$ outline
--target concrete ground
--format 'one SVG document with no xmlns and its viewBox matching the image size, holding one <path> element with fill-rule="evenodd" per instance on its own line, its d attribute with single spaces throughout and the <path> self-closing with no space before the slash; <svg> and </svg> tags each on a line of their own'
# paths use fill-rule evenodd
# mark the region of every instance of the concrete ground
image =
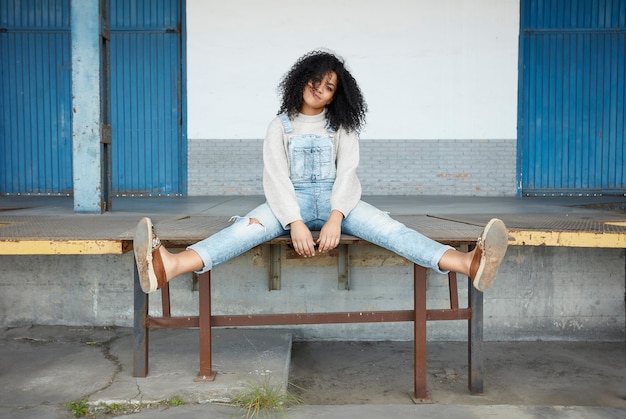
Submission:
<svg viewBox="0 0 626 419">
<path fill-rule="evenodd" d="M 218 329 L 214 332 L 214 367 L 218 374 L 214 382 L 194 382 L 198 367 L 198 331 L 176 329 L 151 331 L 150 374 L 144 378 L 132 377 L 132 330 L 127 328 L 95 328 L 59 326 L 36 326 L 6 329 L 0 333 L 0 418 L 74 418 L 66 404 L 87 401 L 95 417 L 170 418 L 233 418 L 246 416 L 246 411 L 225 404 L 239 391 L 266 383 L 282 391 L 290 382 L 290 390 L 302 398 L 303 404 L 264 417 L 313 418 L 395 418 L 414 416 L 426 418 L 458 417 L 523 418 L 626 418 L 626 375 L 624 342 L 485 342 L 485 392 L 473 395 L 467 390 L 467 352 L 465 342 L 430 342 L 428 346 L 428 385 L 431 404 L 414 405 L 409 395 L 412 385 L 412 342 L 291 342 L 290 331 L 275 329 L 234 330 Z M 125 406 L 115 413 L 106 413 L 105 406 Z M 186 403 L 180 406 L 165 401 L 179 398 Z"/>
</svg>

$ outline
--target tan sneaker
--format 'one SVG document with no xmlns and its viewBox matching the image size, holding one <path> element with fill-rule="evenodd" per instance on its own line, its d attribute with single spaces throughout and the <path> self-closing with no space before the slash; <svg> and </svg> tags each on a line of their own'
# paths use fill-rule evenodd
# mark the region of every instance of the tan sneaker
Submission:
<svg viewBox="0 0 626 419">
<path fill-rule="evenodd" d="M 473 280 L 473 284 L 476 289 L 483 291 L 491 286 L 508 247 L 508 232 L 505 225 L 501 220 L 494 218 L 489 221 L 482 234 L 477 241 L 476 251 L 472 260 L 470 268 L 470 276 Z"/>
<path fill-rule="evenodd" d="M 161 245 L 160 241 L 154 231 L 153 225 L 150 219 L 146 217 L 141 219 L 137 225 L 136 231 L 133 242 L 134 253 L 141 287 L 145 293 L 151 293 L 161 288 L 167 281 L 166 275 L 161 256 L 158 249 Z"/>
</svg>

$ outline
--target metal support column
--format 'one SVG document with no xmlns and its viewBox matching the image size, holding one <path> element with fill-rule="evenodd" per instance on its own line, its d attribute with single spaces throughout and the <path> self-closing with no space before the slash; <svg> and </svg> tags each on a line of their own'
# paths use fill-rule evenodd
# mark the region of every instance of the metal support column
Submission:
<svg viewBox="0 0 626 419">
<path fill-rule="evenodd" d="M 86 1 L 71 1 L 72 88 L 72 137 L 73 189 L 74 211 L 80 213 L 104 213 L 106 206 L 103 197 L 102 139 L 103 127 L 101 108 L 102 85 L 101 80 L 101 35 L 100 4 L 99 0 L 90 0 Z"/>
<path fill-rule="evenodd" d="M 199 275 L 199 317 L 200 357 L 200 370 L 198 375 L 194 381 L 201 382 L 214 381 L 216 373 L 212 371 L 212 340 L 211 297 L 211 278 L 210 271 Z"/>
<path fill-rule="evenodd" d="M 471 317 L 469 322 L 468 345 L 468 360 L 469 366 L 468 381 L 469 390 L 473 393 L 483 393 L 483 293 L 475 288 L 471 279 L 469 280 L 468 303 L 471 313 Z"/>
<path fill-rule="evenodd" d="M 426 327 L 427 316 L 426 303 L 426 288 L 427 272 L 425 268 L 415 264 L 414 267 L 414 402 L 422 403 L 428 398 L 427 389 L 427 357 L 426 344 L 427 340 Z"/>
<path fill-rule="evenodd" d="M 146 377 L 148 373 L 148 344 L 149 332 L 147 323 L 148 315 L 148 295 L 143 292 L 141 288 L 137 268 L 134 262 L 134 273 L 133 277 L 134 285 L 134 314 L 133 337 L 133 377 Z"/>
</svg>

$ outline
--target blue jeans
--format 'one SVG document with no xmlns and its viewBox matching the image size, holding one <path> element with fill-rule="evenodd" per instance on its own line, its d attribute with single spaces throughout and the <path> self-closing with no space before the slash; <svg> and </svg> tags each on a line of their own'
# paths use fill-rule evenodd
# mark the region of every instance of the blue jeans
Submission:
<svg viewBox="0 0 626 419">
<path fill-rule="evenodd" d="M 438 262 L 446 251 L 454 248 L 439 243 L 407 227 L 384 212 L 361 200 L 342 222 L 342 232 L 362 239 L 394 252 L 419 265 L 444 273 L 438 266 Z M 274 215 L 268 204 L 264 203 L 251 211 L 244 217 L 233 217 L 234 224 L 188 248 L 199 254 L 204 263 L 204 268 L 199 273 L 205 272 L 269 240 L 284 235 L 289 234 Z M 304 222 L 311 231 L 320 230 L 331 213 L 330 199 L 332 184 L 320 183 L 313 183 L 306 186 L 302 185 L 296 187 L 296 193 Z M 257 219 L 260 224 L 250 223 L 250 219 Z"/>
<path fill-rule="evenodd" d="M 301 214 L 302 219 L 310 230 L 319 231 L 329 217 L 332 209 L 330 202 L 332 187 L 336 177 L 334 136 L 332 128 L 328 127 L 328 135 L 321 136 L 308 134 L 289 136 L 289 153 L 290 179 L 293 183 Z M 428 238 L 393 219 L 386 213 L 364 202 L 360 201 L 342 222 L 341 232 L 355 236 L 392 251 L 419 265 L 444 273 L 438 266 L 439 261 L 445 252 L 453 248 L 439 243 Z M 199 255 L 204 263 L 204 268 L 199 273 L 205 272 L 271 239 L 288 234 L 274 214 L 268 204 L 264 203 L 250 212 L 244 217 L 233 217 L 234 224 L 210 237 L 189 247 Z M 293 131 L 291 123 L 286 114 L 280 116 L 286 136 Z M 261 224 L 251 223 L 249 219 L 256 219 Z"/>
</svg>

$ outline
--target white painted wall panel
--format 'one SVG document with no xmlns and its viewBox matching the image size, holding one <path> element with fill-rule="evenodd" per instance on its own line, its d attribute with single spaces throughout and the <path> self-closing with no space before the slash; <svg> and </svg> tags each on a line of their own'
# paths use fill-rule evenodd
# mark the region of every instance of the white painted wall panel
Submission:
<svg viewBox="0 0 626 419">
<path fill-rule="evenodd" d="M 326 47 L 345 57 L 350 69 L 361 85 L 370 108 L 367 127 L 361 137 L 372 139 L 515 139 L 517 115 L 517 77 L 519 14 L 519 0 L 392 0 L 386 1 L 322 0 L 312 3 L 271 0 L 266 1 L 240 0 L 219 1 L 187 0 L 188 134 L 190 139 L 242 139 L 263 138 L 268 122 L 278 108 L 276 86 L 281 76 L 298 57 L 309 50 Z"/>
</svg>

